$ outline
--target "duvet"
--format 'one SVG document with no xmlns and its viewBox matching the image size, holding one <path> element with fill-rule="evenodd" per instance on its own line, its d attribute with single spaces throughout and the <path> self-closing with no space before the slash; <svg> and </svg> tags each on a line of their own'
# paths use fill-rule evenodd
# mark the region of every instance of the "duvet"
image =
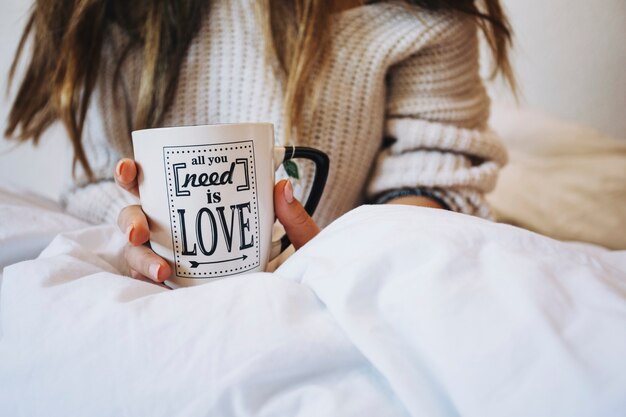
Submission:
<svg viewBox="0 0 626 417">
<path fill-rule="evenodd" d="M 219 280 L 200 287 L 172 290 L 129 278 L 121 257 L 125 238 L 111 226 L 85 227 L 58 235 L 37 258 L 5 267 L 0 296 L 0 416 L 530 416 L 623 416 L 626 412 L 626 253 L 555 241 L 524 230 L 444 211 L 398 206 L 364 206 L 338 219 L 273 273 L 256 273 Z"/>
</svg>

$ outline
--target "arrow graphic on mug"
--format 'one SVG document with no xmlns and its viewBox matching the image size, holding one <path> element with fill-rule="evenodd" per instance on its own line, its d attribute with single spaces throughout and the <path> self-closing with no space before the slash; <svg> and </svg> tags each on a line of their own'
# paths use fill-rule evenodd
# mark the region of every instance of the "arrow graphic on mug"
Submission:
<svg viewBox="0 0 626 417">
<path fill-rule="evenodd" d="M 247 259 L 248 255 L 243 255 L 243 256 L 236 258 L 218 261 L 204 262 L 189 261 L 191 265 L 191 268 L 196 268 L 200 265 L 207 264 L 213 264 L 220 263 L 229 262 L 237 260 L 243 260 Z"/>
</svg>

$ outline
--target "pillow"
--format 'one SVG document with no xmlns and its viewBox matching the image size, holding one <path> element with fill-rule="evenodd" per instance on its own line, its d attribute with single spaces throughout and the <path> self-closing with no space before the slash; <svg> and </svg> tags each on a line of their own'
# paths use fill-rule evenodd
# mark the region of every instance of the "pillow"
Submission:
<svg viewBox="0 0 626 417">
<path fill-rule="evenodd" d="M 511 153 L 509 164 L 502 170 L 496 189 L 488 197 L 498 221 L 513 224 L 560 240 L 579 241 L 597 244 L 613 249 L 626 249 L 626 141 L 618 141 L 587 127 L 561 121 L 534 111 L 495 106 L 491 120 L 492 127 L 499 133 Z"/>
</svg>

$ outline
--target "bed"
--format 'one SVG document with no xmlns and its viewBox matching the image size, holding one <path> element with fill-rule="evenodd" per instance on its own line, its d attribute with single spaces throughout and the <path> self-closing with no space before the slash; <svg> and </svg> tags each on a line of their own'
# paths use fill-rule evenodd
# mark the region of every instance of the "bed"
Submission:
<svg viewBox="0 0 626 417">
<path fill-rule="evenodd" d="M 491 196 L 500 224 L 445 211 L 396 206 L 364 206 L 344 215 L 272 273 L 257 273 L 218 281 L 199 287 L 172 291 L 130 278 L 121 257 L 125 238 L 111 226 L 89 226 L 63 213 L 54 203 L 4 186 L 0 192 L 0 250 L 3 272 L 0 296 L 0 416 L 90 415 L 173 416 L 622 416 L 626 408 L 626 218 L 626 148 L 618 142 L 582 127 L 555 120 L 535 112 L 500 108 L 494 113 L 494 124 L 510 145 L 512 162 L 503 172 L 499 189 Z"/>
</svg>

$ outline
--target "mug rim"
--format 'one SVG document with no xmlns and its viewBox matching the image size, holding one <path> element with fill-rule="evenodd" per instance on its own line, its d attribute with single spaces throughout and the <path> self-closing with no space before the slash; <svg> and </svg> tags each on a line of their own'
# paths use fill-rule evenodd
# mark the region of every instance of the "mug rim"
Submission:
<svg viewBox="0 0 626 417">
<path fill-rule="evenodd" d="M 273 127 L 274 124 L 271 122 L 233 122 L 229 123 L 202 124 L 190 125 L 170 126 L 166 126 L 151 128 L 147 128 L 135 130 L 131 131 L 132 134 L 141 132 L 154 131 L 162 131 L 176 129 L 208 127 L 216 127 L 239 126 L 266 126 L 268 125 Z"/>
</svg>

